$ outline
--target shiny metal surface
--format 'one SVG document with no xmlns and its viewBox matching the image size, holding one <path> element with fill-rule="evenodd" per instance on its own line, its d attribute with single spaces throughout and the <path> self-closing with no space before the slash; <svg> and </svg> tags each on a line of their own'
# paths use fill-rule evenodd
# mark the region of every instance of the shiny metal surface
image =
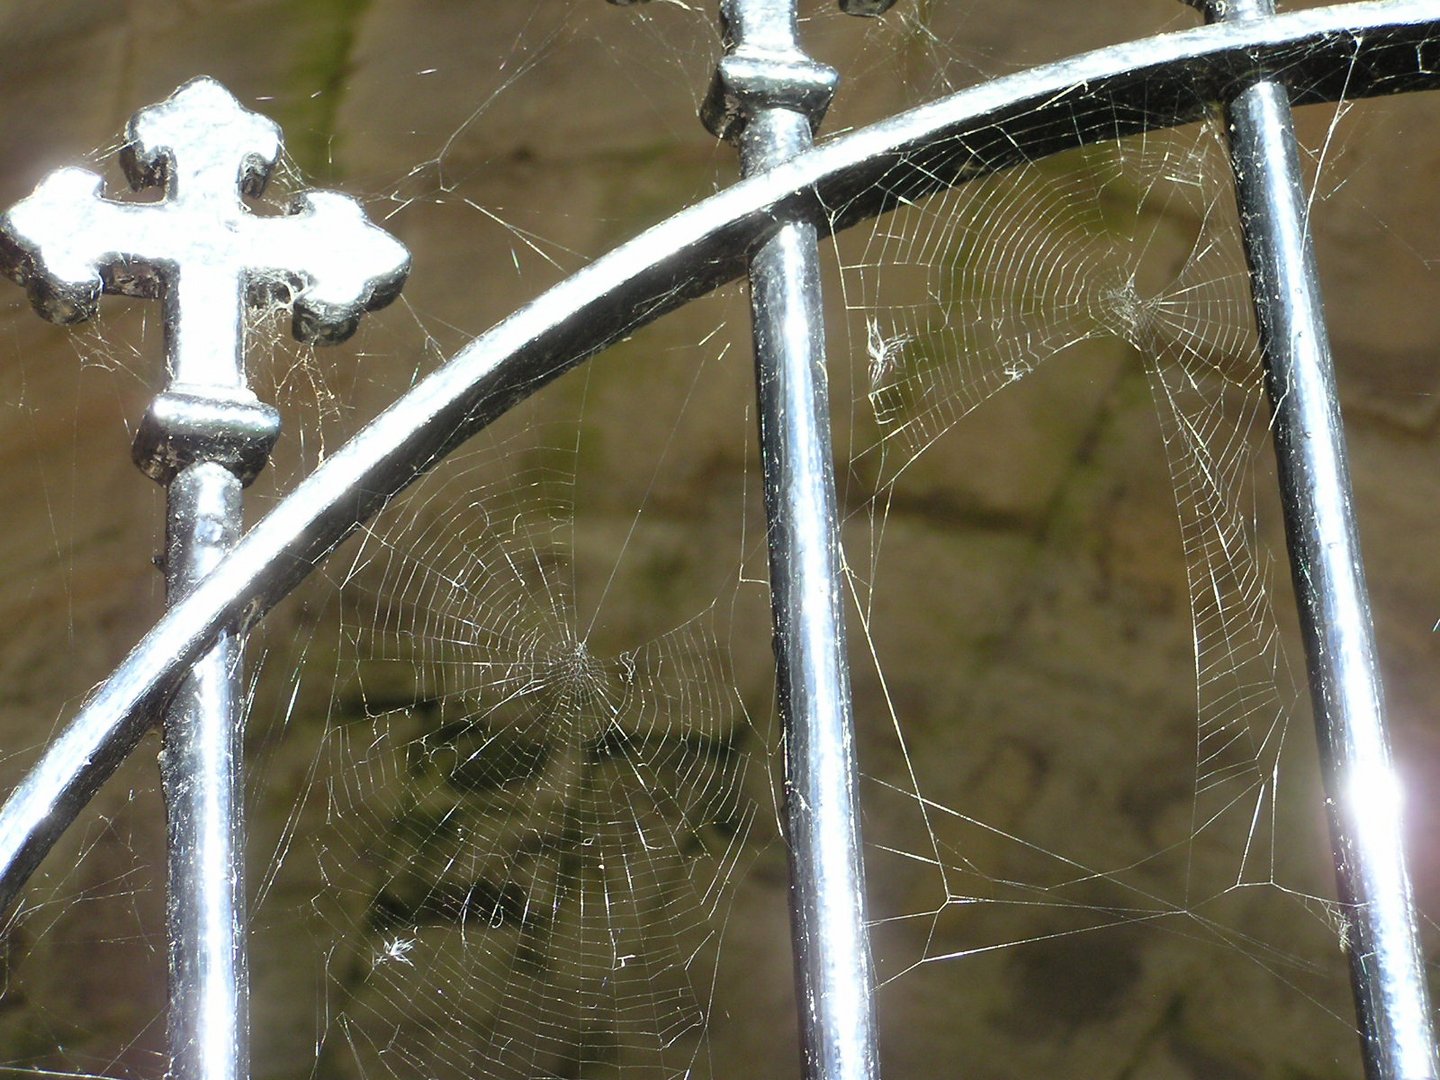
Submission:
<svg viewBox="0 0 1440 1080">
<path fill-rule="evenodd" d="M 184 389 L 172 388 L 155 397 L 138 426 L 132 445 L 132 458 L 141 470 L 158 482 L 166 485 L 182 470 L 198 462 L 219 462 L 246 485 L 262 471 L 280 431 L 280 414 L 272 406 L 254 399 L 247 400 L 226 393 L 214 394 L 209 387 L 192 386 Z"/>
<path fill-rule="evenodd" d="M 766 504 L 779 709 L 785 737 L 785 810 L 791 871 L 791 904 L 804 1077 L 864 1080 L 879 1076 L 874 1009 L 874 982 L 865 917 L 865 888 L 856 787 L 855 743 L 844 627 L 845 590 L 839 553 L 815 225 L 803 222 L 784 224 L 753 256 L 750 270 Z M 753 121 L 751 133 L 769 125 Z"/>
<path fill-rule="evenodd" d="M 273 122 L 245 109 L 218 83 L 201 77 L 132 117 L 122 158 L 132 187 L 163 186 L 160 203 L 128 204 L 102 199 L 100 177 L 82 169 L 62 169 L 43 180 L 32 194 L 0 218 L 0 268 L 25 285 L 38 312 L 57 322 L 75 322 L 94 315 L 101 291 L 162 299 L 169 386 L 152 404 L 138 428 L 132 453 L 139 468 L 167 487 L 166 580 L 169 603 L 183 599 L 220 561 L 241 532 L 241 487 L 262 469 L 280 429 L 278 412 L 257 400 L 246 384 L 244 317 L 247 307 L 291 306 L 298 337 L 335 342 L 351 334 L 361 313 L 395 297 L 409 264 L 401 244 L 365 221 L 358 204 L 343 196 L 315 191 L 295 200 L 287 217 L 262 218 L 249 211 L 241 196 L 261 194 L 281 151 L 280 131 Z M 164 711 L 161 771 L 168 821 L 169 1070 L 174 1080 L 243 1080 L 248 1075 L 239 644 L 233 631 L 224 628 L 211 649 L 199 658 Z"/>
<path fill-rule="evenodd" d="M 865 914 L 865 884 L 858 813 L 854 730 L 844 624 L 844 586 L 831 441 L 817 227 L 814 222 L 794 213 L 778 216 L 778 227 L 752 251 L 749 270 L 779 710 L 785 745 L 785 819 L 790 871 L 790 905 L 802 1065 L 806 1080 L 873 1080 L 879 1076 L 873 977 Z M 724 0 L 721 9 L 730 53 L 721 60 L 703 118 L 713 133 L 739 141 L 743 174 L 754 175 L 806 153 L 838 79 L 834 71 L 807 58 L 798 46 L 795 0 Z"/>
<path fill-rule="evenodd" d="M 760 113 L 781 108 L 803 116 L 812 132 L 817 129 L 834 95 L 839 76 L 833 68 L 809 58 L 799 47 L 796 35 L 794 3 L 787 0 L 721 0 L 720 20 L 727 51 L 718 64 L 700 114 L 707 129 L 718 138 L 736 142 L 748 120 Z M 749 152 L 742 149 L 742 164 L 747 175 L 780 163 L 785 157 L 765 150 L 766 139 L 752 140 Z M 792 156 L 810 146 L 789 147 Z"/>
<path fill-rule="evenodd" d="M 417 476 L 511 405 L 637 327 L 745 271 L 744 251 L 773 232 L 777 211 L 801 211 L 846 226 L 885 210 L 899 188 L 909 198 L 1003 168 L 1010 163 L 1105 138 L 1189 122 L 1242 83 L 1263 74 L 1283 75 L 1295 101 L 1312 102 L 1440 87 L 1440 65 L 1431 52 L 1440 33 L 1440 6 L 1433 0 L 1386 0 L 1286 14 L 1262 23 L 1219 24 L 1119 45 L 978 86 L 845 136 L 698 203 L 597 260 L 488 331 L 382 413 L 243 537 L 217 570 L 163 616 L 72 720 L 0 809 L 0 908 L 8 908 L 49 846 L 135 744 L 181 676 L 226 625 L 258 618 L 352 530 Z"/>
<path fill-rule="evenodd" d="M 1402 792 L 1389 749 L 1370 608 L 1353 508 L 1345 439 L 1289 103 L 1282 85 L 1262 79 L 1242 90 L 1227 106 L 1232 163 L 1264 359 L 1291 568 L 1305 642 L 1312 701 L 1319 738 L 1344 928 L 1342 939 L 1349 957 L 1366 1074 L 1369 1080 L 1432 1080 L 1437 1074 L 1434 1032 L 1403 845 Z M 1193 0 L 1212 21 L 1236 21 L 1273 16 L 1273 0 Z"/>
<path fill-rule="evenodd" d="M 358 202 L 337 193 L 313 192 L 296 197 L 285 217 L 261 217 L 248 210 L 241 196 L 261 193 L 280 152 L 280 134 L 273 122 L 243 108 L 220 84 L 202 77 L 184 85 L 164 103 L 139 111 L 129 124 L 123 162 L 132 187 L 163 186 L 163 202 L 127 204 L 101 198 L 102 178 L 82 168 L 57 169 L 0 219 L 0 269 L 26 285 L 37 311 L 54 322 L 75 322 L 93 315 L 101 291 L 164 299 L 167 330 L 167 360 L 173 385 L 212 387 L 211 395 L 251 400 L 242 369 L 242 318 L 249 296 L 293 307 L 295 333 L 305 340 L 341 341 L 353 331 L 362 311 L 383 305 L 396 295 L 408 268 L 408 255 L 397 241 L 366 221 Z"/>
<path fill-rule="evenodd" d="M 171 1009 L 169 1017 L 170 1077 L 239 1080 L 248 1074 L 248 1008 L 245 931 L 243 783 L 241 750 L 243 714 L 239 708 L 241 655 L 237 636 L 227 628 L 194 667 L 169 704 L 164 715 L 161 775 L 167 814 L 169 881 L 167 909 Z M 169 484 L 165 567 L 168 596 L 173 603 L 190 591 L 220 560 L 238 538 L 241 516 L 241 481 L 220 463 L 202 462 L 185 467 Z"/>
</svg>

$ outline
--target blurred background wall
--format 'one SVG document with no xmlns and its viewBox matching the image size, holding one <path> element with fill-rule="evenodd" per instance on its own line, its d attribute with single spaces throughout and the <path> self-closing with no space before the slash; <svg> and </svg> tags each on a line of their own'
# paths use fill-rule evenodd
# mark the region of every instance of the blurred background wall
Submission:
<svg viewBox="0 0 1440 1080">
<path fill-rule="evenodd" d="M 1197 813 L 1195 625 L 1170 471 L 1145 376 L 1125 342 L 1087 343 L 989 402 L 920 457 L 876 515 L 863 375 L 875 352 L 852 288 L 876 234 L 864 227 L 831 258 L 833 378 L 850 566 L 875 596 L 855 632 L 858 718 L 887 1075 L 898 1077 L 1334 1077 L 1359 1075 L 1336 925 L 1320 899 L 1332 891 L 1307 709 L 1290 710 L 1275 833 L 1251 825 L 1212 851 Z M 249 504 L 256 515 L 358 425 L 473 336 L 593 257 L 735 179 L 732 150 L 714 144 L 694 116 L 720 48 L 708 4 L 666 0 L 625 8 L 593 0 L 194 0 L 165 4 L 58 0 L 0 8 L 0 204 L 10 206 L 56 165 L 87 162 L 119 185 L 115 155 L 128 114 L 204 72 L 283 125 L 289 155 L 276 190 L 332 185 L 357 196 L 415 255 L 406 297 L 341 347 L 313 354 L 257 327 L 256 388 L 286 412 L 286 436 Z M 709 873 L 723 885 L 697 968 L 709 1040 L 685 1025 L 663 1072 L 543 988 L 575 977 L 562 957 L 512 994 L 515 1009 L 554 1014 L 548 1049 L 505 1075 L 796 1075 L 782 853 L 771 799 L 779 767 L 770 692 L 744 292 L 736 287 L 690 307 L 557 384 L 476 454 L 477 485 L 541 495 L 560 450 L 577 608 L 595 607 L 594 648 L 622 655 L 699 613 L 728 620 L 701 649 L 724 655 L 717 738 L 750 764 L 738 781 L 743 858 Z M 1315 216 L 1398 756 L 1408 786 L 1413 864 L 1422 912 L 1440 911 L 1435 784 L 1440 775 L 1440 686 L 1434 675 L 1440 572 L 1431 553 L 1436 524 L 1436 157 L 1432 101 L 1415 99 L 1303 114 L 1302 136 L 1318 161 Z M 99 323 L 74 332 L 42 324 L 13 287 L 0 300 L 0 766 L 9 783 L 161 609 L 156 551 L 163 497 L 128 461 L 132 426 L 163 381 L 154 305 L 106 300 Z M 434 692 L 359 653 L 383 583 L 347 607 L 339 570 L 278 612 L 252 652 L 260 677 L 251 718 L 256 1076 L 485 1073 L 484 1056 L 357 1045 L 381 1029 L 456 1047 L 497 1013 L 464 966 L 416 984 L 452 998 L 427 1005 L 400 980 L 378 1005 L 345 984 L 343 930 L 407 949 L 372 913 L 329 911 L 322 833 L 348 775 L 324 733 Z M 0 1070 L 152 1077 L 163 1072 L 162 822 L 151 741 L 46 866 L 9 938 L 0 1016 Z M 838 131 L 967 84 L 1092 47 L 1194 24 L 1193 11 L 1167 0 L 1075 5 L 1043 0 L 903 0 L 883 22 L 850 21 L 810 4 L 805 43 L 846 77 L 825 130 Z M 1265 451 L 1248 522 L 1280 552 Z M 1304 679 L 1282 562 L 1272 589 L 1296 682 Z M 984 887 L 938 885 L 940 852 Z M 892 794 L 919 765 L 930 804 Z M 352 550 L 336 564 L 384 578 L 385 565 Z M 430 1019 L 406 1029 L 402 997 Z M 357 860 L 383 859 L 350 834 Z M 372 537 L 381 553 L 405 525 Z M 1265 842 L 1260 871 L 1243 844 Z"/>
</svg>

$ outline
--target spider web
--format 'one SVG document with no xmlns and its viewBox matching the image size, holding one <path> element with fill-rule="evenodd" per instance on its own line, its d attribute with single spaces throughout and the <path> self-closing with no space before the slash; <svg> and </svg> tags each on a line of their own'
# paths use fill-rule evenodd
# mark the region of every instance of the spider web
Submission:
<svg viewBox="0 0 1440 1080">
<path fill-rule="evenodd" d="M 577 607 L 570 475 L 565 451 L 538 451 L 562 462 L 510 472 L 517 450 L 513 439 L 450 465 L 410 496 L 402 525 L 369 532 L 344 571 L 340 685 L 314 765 L 320 830 L 299 810 L 283 834 L 277 867 L 307 845 L 327 890 L 317 910 L 336 942 L 324 952 L 336 1015 L 321 1052 L 347 1059 L 336 1071 L 375 1074 L 579 1075 L 618 1058 L 637 1074 L 675 1075 L 690 1071 L 709 1007 L 712 955 L 724 934 L 731 882 L 749 860 L 756 805 L 745 784 L 747 722 L 710 609 L 634 647 L 602 653 L 603 635 Z"/>
<path fill-rule="evenodd" d="M 870 904 L 885 1066 L 891 1075 L 1336 1076 L 1353 1074 L 1354 1040 L 1308 719 L 1288 657 L 1297 652 L 1274 510 L 1267 419 L 1222 130 L 1218 120 L 1028 163 L 936 196 L 885 179 L 895 210 L 834 240 L 827 291 Z M 249 880 L 256 1077 L 549 1077 L 794 1075 L 795 1057 L 779 804 L 783 755 L 774 709 L 745 296 L 738 286 L 690 305 L 536 396 L 446 461 L 357 535 L 249 641 Z M 363 325 L 355 367 L 283 340 L 271 320 L 253 327 L 259 395 L 282 406 L 289 434 L 251 500 L 261 511 L 378 409 L 485 326 L 617 242 L 734 178 L 732 153 L 703 141 L 693 114 L 719 47 L 709 6 L 662 0 L 621 10 L 594 1 L 496 12 L 479 46 L 472 12 L 433 12 L 418 23 L 384 2 L 356 15 L 355 86 L 324 82 L 314 99 L 253 78 L 246 99 L 302 121 L 275 198 L 309 183 L 342 184 L 417 251 L 416 274 L 403 300 Z M 0 1059 L 12 1073 L 147 1077 L 163 1072 L 163 850 L 148 746 L 48 864 L 10 926 L 0 1016 Z M 802 37 L 846 78 L 825 130 L 835 132 L 1034 61 L 1189 21 L 1174 11 L 1062 15 L 1054 53 L 1008 41 L 989 5 L 903 2 L 887 19 L 860 23 L 814 8 Z M 131 304 L 65 342 L 86 364 L 64 408 L 87 431 L 103 381 L 122 476 L 125 422 L 157 388 L 155 315 Z M 1347 139 L 1402 116 L 1367 106 L 1311 121 L 1317 206 L 1392 241 L 1422 271 L 1429 248 L 1388 223 Z M 52 503 L 53 553 L 68 561 L 63 637 L 97 639 L 81 520 L 87 487 L 29 459 L 27 472 Z M 33 713 L 82 692 L 104 663 L 19 703 L 31 726 L 3 764 L 17 775 L 42 742 Z M 33 429 L 51 402 L 13 373 L 6 399 Z M 42 330 L 14 297 L 5 313 L 17 363 Z M 160 513 L 155 494 L 132 513 L 142 550 Z M 606 98 L 611 110 L 571 115 L 577 94 Z M 75 435 L 68 465 L 78 472 L 91 443 Z"/>
<path fill-rule="evenodd" d="M 1224 179 L 1228 168 L 1219 132 L 1210 126 L 1113 143 L 969 185 L 889 216 L 875 229 L 860 260 L 849 265 L 846 295 L 866 355 L 869 402 L 880 434 L 852 460 L 852 474 L 872 474 L 883 509 L 909 467 L 975 408 L 1043 363 L 1091 343 L 1121 342 L 1141 360 L 1154 402 L 1177 505 L 1195 639 L 1198 693 L 1194 838 L 1251 795 L 1264 802 L 1295 695 L 1270 599 L 1275 574 L 1256 519 L 1253 472 L 1266 420 L 1260 361 L 1251 324 L 1248 278 Z M 872 560 L 878 560 L 885 515 L 871 513 Z M 886 302 L 894 292 L 927 302 Z M 1026 212 L 1009 212 L 1018 197 Z"/>
<path fill-rule="evenodd" d="M 893 840 L 871 834 L 873 874 L 915 877 L 914 864 L 929 867 L 930 880 L 875 916 L 898 927 L 886 981 L 899 981 L 919 967 L 1025 942 L 1053 942 L 1137 924 L 1175 923 L 1170 932 L 1235 951 L 1292 986 L 1301 980 L 1288 946 L 1268 947 L 1208 911 L 1236 891 L 1258 883 L 1285 891 L 1284 856 L 1274 850 L 1281 761 L 1295 708 L 1295 689 L 1272 601 L 1276 577 L 1255 492 L 1257 460 L 1265 453 L 1267 411 L 1249 311 L 1248 282 L 1226 181 L 1228 166 L 1217 125 L 1206 125 L 1083 150 L 911 204 L 882 220 L 844 270 L 852 352 L 863 359 L 874 438 L 855 440 L 850 478 L 875 493 L 856 517 L 866 539 L 854 585 L 861 626 L 904 772 L 868 777 L 874 801 L 895 800 Z M 1051 760 L 1072 755 L 1066 743 L 1024 721 L 1002 724 L 999 740 L 971 736 L 973 752 L 993 754 L 966 777 L 981 793 L 966 794 L 907 733 L 913 724 L 890 690 L 910 674 L 893 661 L 883 593 L 892 528 L 905 512 L 907 484 L 930 485 L 924 458 L 941 450 L 949 432 L 996 394 L 1048 364 L 1087 364 L 1109 354 L 1108 386 L 1087 453 L 1100 452 L 1107 437 L 1105 413 L 1142 378 L 1153 402 L 1156 428 L 1152 454 L 1166 462 L 1178 520 L 1194 660 L 1190 785 L 1149 792 L 1116 790 L 1111 759 L 1089 794 L 1124 822 L 1094 856 L 1070 839 L 1020 825 L 1028 816 L 1013 804 L 1014 826 L 992 815 L 986 796 L 1009 802 L 1046 789 Z M 1028 654 L 1055 647 L 1037 636 L 1036 615 L 1018 604 L 993 645 L 1014 688 L 1038 677 L 1062 683 L 1082 681 Z M 1062 521 L 1071 477 L 1053 491 L 1038 523 L 1020 519 L 997 527 L 1029 532 L 1044 547 L 1070 540 Z M 1143 605 L 1123 567 L 1108 567 L 1091 602 Z M 962 696 L 954 721 L 964 725 L 1006 705 L 983 691 Z M 1125 678 L 1088 671 L 1084 690 L 1134 695 Z M 997 770 L 1015 789 L 986 794 Z M 1156 705 L 1154 694 L 1134 702 L 1140 716 Z M 1322 907 L 1318 898 L 1300 896 L 1301 909 Z M 1084 739 L 1106 738 L 1080 720 Z"/>
</svg>

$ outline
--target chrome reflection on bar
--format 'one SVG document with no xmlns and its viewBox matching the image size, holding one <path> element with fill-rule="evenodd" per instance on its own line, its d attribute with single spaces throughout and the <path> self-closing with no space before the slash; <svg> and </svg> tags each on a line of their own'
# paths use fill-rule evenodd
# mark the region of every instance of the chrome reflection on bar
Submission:
<svg viewBox="0 0 1440 1080">
<path fill-rule="evenodd" d="M 790 903 L 803 1075 L 809 1080 L 876 1080 L 878 1076 L 872 966 L 867 938 L 852 715 L 843 613 L 844 597 L 831 444 L 817 227 L 807 215 L 779 214 L 777 226 L 751 253 L 749 268 L 779 707 L 785 742 L 785 813 L 790 869 Z M 714 135 L 738 143 L 744 175 L 760 174 L 806 152 L 838 82 L 835 71 L 806 57 L 798 45 L 795 0 L 724 0 L 720 10 L 728 51 L 720 61 L 701 117 Z"/>
<path fill-rule="evenodd" d="M 1277 81 L 1260 79 L 1233 98 L 1226 107 L 1232 164 L 1264 360 L 1291 568 L 1305 642 L 1312 702 L 1317 726 L 1344 927 L 1366 1073 L 1369 1080 L 1433 1080 L 1437 1075 L 1433 1027 L 1404 852 L 1401 790 L 1388 745 L 1371 615 L 1353 508 L 1347 453 L 1287 90 Z M 1275 16 L 1274 0 L 1191 0 L 1211 21 L 1232 23 Z"/>
<path fill-rule="evenodd" d="M 248 970 L 245 943 L 243 776 L 242 767 L 243 715 L 239 706 L 241 654 L 239 638 L 228 628 L 193 668 L 165 710 L 160 768 L 166 805 L 169 876 L 167 923 L 169 930 L 169 1076 L 174 1080 L 241 1080 L 248 1075 Z M 182 470 L 167 486 L 166 591 L 171 603 L 180 600 L 220 561 L 238 539 L 241 523 L 241 480 L 218 463 L 201 461 Z"/>
</svg>

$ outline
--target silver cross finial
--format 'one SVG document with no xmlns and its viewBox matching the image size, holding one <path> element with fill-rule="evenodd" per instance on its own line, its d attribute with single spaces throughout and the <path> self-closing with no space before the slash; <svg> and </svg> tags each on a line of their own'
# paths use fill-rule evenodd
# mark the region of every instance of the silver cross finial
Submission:
<svg viewBox="0 0 1440 1080">
<path fill-rule="evenodd" d="M 164 298 L 169 398 L 209 402 L 209 413 L 255 403 L 244 375 L 244 317 L 247 307 L 292 306 L 295 335 L 305 341 L 338 342 L 353 333 L 361 314 L 395 298 L 408 270 L 409 257 L 401 243 L 368 222 L 354 199 L 327 191 L 298 195 L 283 216 L 261 216 L 248 209 L 241 196 L 260 194 L 281 153 L 281 132 L 273 122 L 244 108 L 216 81 L 201 77 L 182 86 L 168 100 L 137 112 L 129 124 L 122 160 L 132 187 L 162 186 L 165 197 L 160 203 L 123 203 L 103 198 L 101 177 L 83 168 L 58 169 L 0 219 L 0 269 L 27 286 L 35 308 L 52 322 L 75 323 L 93 315 L 101 292 Z M 141 464 L 162 480 L 180 462 Z M 144 453 L 174 458 L 177 453 L 152 445 Z M 241 473 L 253 473 L 253 451 L 247 464 L 233 464 Z M 161 415 L 175 400 L 156 402 Z"/>
<path fill-rule="evenodd" d="M 243 197 L 260 195 L 282 152 L 281 134 L 275 123 L 244 108 L 219 83 L 200 77 L 181 87 L 166 101 L 138 112 L 129 124 L 122 162 L 133 188 L 162 187 L 159 202 L 126 203 L 103 198 L 101 177 L 83 168 L 60 169 L 0 218 L 0 269 L 26 286 L 38 312 L 57 323 L 77 322 L 95 314 L 101 292 L 162 299 L 169 382 L 138 426 L 132 453 L 141 469 L 168 488 L 164 564 L 169 602 L 178 602 L 219 566 L 242 528 L 241 488 L 263 468 L 279 430 L 279 413 L 248 390 L 244 368 L 246 309 L 291 306 L 296 335 L 307 340 L 340 341 L 352 333 L 362 313 L 396 297 L 410 262 L 404 246 L 368 222 L 357 202 L 339 194 L 315 191 L 293 199 L 286 214 L 254 214 Z M 247 1080 L 242 758 L 243 711 L 239 637 L 226 629 L 163 708 L 162 786 L 166 803 L 169 861 L 167 912 L 170 980 L 168 1076 L 173 1080 Z"/>
</svg>

